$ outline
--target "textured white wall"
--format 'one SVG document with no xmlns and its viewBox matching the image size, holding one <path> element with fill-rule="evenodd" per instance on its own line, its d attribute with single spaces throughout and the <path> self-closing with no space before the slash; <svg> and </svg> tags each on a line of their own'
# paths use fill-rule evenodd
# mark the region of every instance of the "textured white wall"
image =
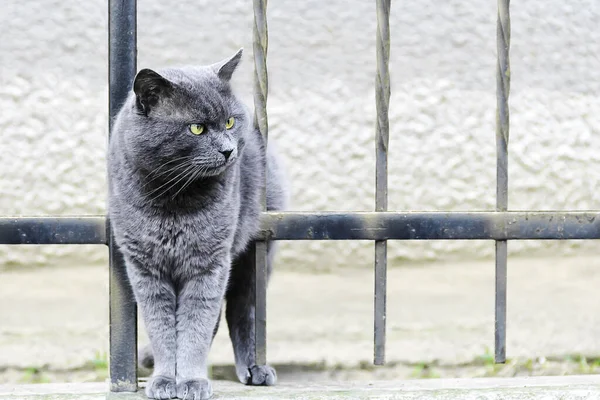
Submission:
<svg viewBox="0 0 600 400">
<path fill-rule="evenodd" d="M 96 214 L 105 212 L 105 157 L 107 126 L 107 1 L 39 0 L 25 2 L 6 0 L 2 2 L 0 56 L 0 215 Z M 495 201 L 495 2 L 480 0 L 421 1 L 392 3 L 390 184 L 389 205 L 391 210 L 491 210 Z M 297 210 L 372 210 L 374 206 L 374 143 L 375 2 L 364 0 L 271 1 L 269 7 L 270 137 L 277 141 L 286 159 L 294 189 L 293 208 Z M 513 209 L 600 209 L 600 112 L 600 3 L 596 0 L 531 0 L 512 3 L 512 72 L 509 206 Z M 242 45 L 246 49 L 244 63 L 236 79 L 240 94 L 250 103 L 252 86 L 251 33 L 253 23 L 251 1 L 185 0 L 174 2 L 142 0 L 138 1 L 139 68 L 213 62 L 230 55 Z M 372 244 L 366 243 L 285 243 L 282 247 L 283 262 L 292 267 L 326 269 L 341 265 L 368 266 L 372 261 Z M 396 265 L 403 259 L 422 260 L 449 257 L 482 257 L 492 255 L 493 245 L 487 242 L 391 243 L 390 256 Z M 90 261 L 105 260 L 105 248 L 67 247 L 0 247 L 0 265 L 63 262 L 72 257 Z M 532 254 L 540 250 L 561 254 L 576 250 L 593 249 L 594 244 L 533 242 L 510 244 L 511 251 Z"/>
</svg>

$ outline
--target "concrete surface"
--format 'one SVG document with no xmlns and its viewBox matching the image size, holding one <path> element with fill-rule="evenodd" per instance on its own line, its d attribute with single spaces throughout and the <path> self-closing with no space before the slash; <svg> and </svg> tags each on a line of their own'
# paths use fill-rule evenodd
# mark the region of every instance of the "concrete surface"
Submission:
<svg viewBox="0 0 600 400">
<path fill-rule="evenodd" d="M 272 387 L 247 387 L 227 382 L 214 382 L 215 399 L 233 399 L 237 400 L 252 399 L 274 400 L 279 399 L 407 399 L 459 399 L 463 400 L 476 399 L 560 399 L 564 400 L 577 399 L 600 399 L 600 376 L 572 376 L 571 377 L 490 379 L 408 381 L 324 383 L 314 382 L 309 385 L 283 384 Z M 57 400 L 77 399 L 86 400 L 106 399 L 111 400 L 124 399 L 147 399 L 142 393 L 118 394 L 106 394 L 107 384 L 61 384 L 63 385 L 0 386 L 0 399 Z"/>
<path fill-rule="evenodd" d="M 0 152 L 0 214 L 95 214 L 105 212 L 105 159 L 107 115 L 107 4 L 105 0 L 29 0 L 3 0 L 0 22 L 5 40 L 0 42 L 0 140 L 5 151 Z M 390 210 L 491 210 L 495 203 L 495 95 L 496 3 L 484 0 L 393 2 L 391 16 L 390 191 Z M 293 210 L 370 210 L 374 208 L 375 45 L 375 2 L 360 0 L 308 0 L 269 2 L 269 92 L 270 138 L 279 143 L 293 183 Z M 598 209 L 600 202 L 600 113 L 600 29 L 600 3 L 596 0 L 542 0 L 512 3 L 510 183 L 509 204 L 512 209 Z M 180 0 L 173 4 L 159 0 L 139 1 L 139 68 L 211 62 L 224 58 L 243 46 L 247 50 L 236 83 L 243 98 L 251 103 L 253 2 L 237 0 Z M 282 265 L 318 269 L 340 266 L 370 266 L 373 258 L 371 247 L 363 244 L 283 243 Z M 390 246 L 391 259 L 431 260 L 454 256 L 479 257 L 492 254 L 494 247 L 484 242 L 420 243 Z M 48 247 L 38 250 L 0 247 L 0 264 L 40 264 L 85 253 L 85 262 L 105 260 L 103 248 Z M 577 243 L 521 242 L 510 245 L 511 252 L 528 254 L 543 247 L 550 254 L 569 254 Z M 595 249 L 590 241 L 584 247 Z"/>
<path fill-rule="evenodd" d="M 442 264 L 416 265 L 388 271 L 387 358 L 390 368 L 404 368 L 404 371 L 371 368 L 373 349 L 372 339 L 373 279 L 371 272 L 351 270 L 325 274 L 309 274 L 276 270 L 268 295 L 268 360 L 278 366 L 282 380 L 298 381 L 298 370 L 341 370 L 335 379 L 388 379 L 408 375 L 424 363 L 443 369 L 481 363 L 493 348 L 494 306 L 494 262 L 462 262 Z M 101 355 L 108 350 L 108 276 L 106 267 L 72 266 L 51 268 L 14 270 L 0 274 L 0 382 L 17 382 L 34 367 L 55 374 L 86 369 L 106 362 Z M 509 259 L 507 356 L 549 360 L 579 354 L 589 357 L 600 355 L 600 258 L 557 258 L 548 259 Z M 232 365 L 233 357 L 225 323 L 223 324 L 211 351 L 210 360 L 216 366 Z M 361 368 L 361 374 L 342 377 L 344 368 Z M 74 378 L 56 377 L 79 382 L 98 378 L 78 375 Z M 144 331 L 140 327 L 140 342 L 147 343 Z M 322 374 L 303 379 L 324 378 Z M 565 374 L 559 369 L 551 374 Z"/>
</svg>

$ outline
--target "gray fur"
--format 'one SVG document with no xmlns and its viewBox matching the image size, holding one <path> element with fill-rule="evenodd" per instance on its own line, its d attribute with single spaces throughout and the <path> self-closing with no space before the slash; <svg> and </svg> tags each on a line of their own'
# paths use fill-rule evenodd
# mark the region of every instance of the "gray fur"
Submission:
<svg viewBox="0 0 600 400">
<path fill-rule="evenodd" d="M 275 370 L 268 366 L 257 366 L 254 351 L 254 273 L 251 261 L 250 243 L 256 236 L 259 228 L 260 194 L 264 184 L 264 142 L 259 132 L 254 129 L 248 109 L 232 94 L 229 81 L 241 58 L 241 50 L 231 58 L 209 66 L 166 69 L 158 72 L 143 69 L 136 77 L 134 88 L 115 120 L 109 148 L 108 167 L 110 182 L 109 215 L 116 242 L 125 257 L 128 274 L 148 332 L 151 349 L 143 352 L 140 362 L 155 368 L 145 391 L 149 398 L 170 398 L 205 399 L 211 396 L 212 389 L 207 377 L 207 355 L 218 326 L 224 298 L 226 302 L 226 315 L 235 356 L 237 375 L 242 383 L 254 385 L 273 385 L 276 380 Z M 286 206 L 287 192 L 280 166 L 270 145 L 267 157 L 267 209 L 282 210 Z M 205 132 L 194 136 L 189 130 L 189 124 L 205 124 Z M 234 126 L 227 131 L 225 124 L 232 115 L 235 119 Z M 269 244 L 269 273 L 271 269 L 274 246 Z"/>
</svg>

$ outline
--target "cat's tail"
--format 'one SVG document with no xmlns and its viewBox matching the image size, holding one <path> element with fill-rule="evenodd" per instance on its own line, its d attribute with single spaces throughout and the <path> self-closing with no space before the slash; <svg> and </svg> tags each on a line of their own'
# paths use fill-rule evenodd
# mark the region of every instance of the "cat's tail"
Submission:
<svg viewBox="0 0 600 400">
<path fill-rule="evenodd" d="M 154 359 L 152 351 L 150 344 L 148 344 L 140 349 L 138 353 L 138 361 L 139 367 L 145 368 L 148 369 L 152 369 L 154 365 Z"/>
</svg>

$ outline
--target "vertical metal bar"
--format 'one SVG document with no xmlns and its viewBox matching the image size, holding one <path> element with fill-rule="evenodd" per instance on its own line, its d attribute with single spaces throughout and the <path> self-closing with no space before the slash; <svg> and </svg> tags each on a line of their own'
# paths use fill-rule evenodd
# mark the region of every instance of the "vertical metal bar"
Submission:
<svg viewBox="0 0 600 400">
<path fill-rule="evenodd" d="M 268 139 L 267 101 L 268 89 L 268 78 L 266 61 L 268 42 L 267 20 L 266 16 L 267 0 L 253 0 L 254 12 L 253 51 L 255 71 L 254 78 L 254 85 L 255 128 L 259 129 L 264 139 L 265 153 L 266 154 Z M 267 275 L 267 241 L 256 241 L 255 246 L 255 342 L 256 362 L 259 366 L 266 364 L 266 297 Z M 263 189 L 262 198 L 262 209 L 266 212 L 266 193 Z M 265 159 L 265 190 L 267 179 L 266 157 Z"/>
<path fill-rule="evenodd" d="M 376 47 L 377 63 L 376 86 L 376 105 L 377 111 L 376 134 L 376 211 L 386 211 L 388 195 L 388 163 L 387 157 L 389 138 L 389 119 L 388 114 L 390 94 L 389 62 L 390 48 L 389 17 L 391 4 L 391 0 L 377 0 L 376 4 L 377 10 L 377 24 Z M 374 364 L 383 365 L 385 361 L 386 315 L 387 251 L 387 241 L 375 241 L 375 248 L 374 329 Z"/>
<path fill-rule="evenodd" d="M 501 241 L 496 241 L 496 266 L 495 271 L 496 275 L 495 282 L 495 363 L 505 363 L 506 359 L 506 320 L 507 298 L 507 241 L 503 240 Z"/>
<path fill-rule="evenodd" d="M 497 107 L 496 130 L 497 154 L 497 202 L 496 207 L 497 211 L 506 211 L 508 206 L 508 152 L 509 130 L 509 113 L 508 100 L 510 89 L 510 64 L 509 59 L 510 37 L 510 17 L 509 10 L 510 0 L 498 0 L 497 37 Z M 504 363 L 506 359 L 506 322 L 507 300 L 507 241 L 496 241 L 496 251 L 495 314 L 495 363 Z"/>
<path fill-rule="evenodd" d="M 131 287 L 128 280 L 122 255 L 116 246 L 109 223 L 107 223 L 107 230 L 109 251 L 110 287 L 110 376 L 112 392 L 128 392 L 137 390 L 137 313 L 136 304 Z M 113 121 L 131 89 L 136 70 L 136 0 L 109 0 L 109 138 L 112 132 Z"/>
</svg>

